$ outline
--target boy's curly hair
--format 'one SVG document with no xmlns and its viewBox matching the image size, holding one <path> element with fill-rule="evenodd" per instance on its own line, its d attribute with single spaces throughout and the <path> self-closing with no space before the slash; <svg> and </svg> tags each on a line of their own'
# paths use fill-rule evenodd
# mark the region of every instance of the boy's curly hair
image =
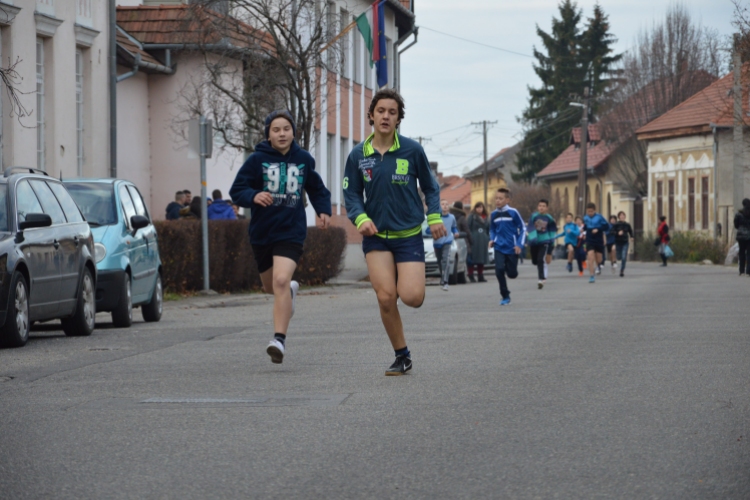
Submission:
<svg viewBox="0 0 750 500">
<path fill-rule="evenodd" d="M 369 107 L 368 116 L 369 125 L 374 126 L 373 114 L 378 101 L 382 99 L 393 99 L 398 104 L 398 117 L 399 123 L 402 121 L 405 115 L 405 105 L 402 97 L 395 89 L 382 89 L 377 91 L 373 97 Z"/>
</svg>

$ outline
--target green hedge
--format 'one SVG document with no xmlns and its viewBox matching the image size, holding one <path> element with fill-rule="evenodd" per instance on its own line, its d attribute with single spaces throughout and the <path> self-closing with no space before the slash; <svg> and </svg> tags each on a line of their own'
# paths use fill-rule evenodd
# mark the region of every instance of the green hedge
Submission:
<svg viewBox="0 0 750 500">
<path fill-rule="evenodd" d="M 232 221 L 209 221 L 209 268 L 211 289 L 220 292 L 230 292 L 247 291 L 260 288 L 261 284 L 248 236 L 248 220 Z M 162 264 L 165 290 L 179 294 L 203 289 L 201 227 L 200 220 L 155 221 Z M 326 230 L 309 228 L 303 256 L 293 278 L 305 285 L 321 285 L 339 274 L 346 245 L 346 234 L 343 228 L 331 227 Z"/>
<path fill-rule="evenodd" d="M 721 243 L 698 233 L 688 232 L 676 232 L 671 235 L 671 240 L 669 244 L 675 255 L 670 260 L 675 262 L 698 263 L 707 259 L 716 264 L 722 264 L 727 254 L 726 250 Z M 637 244 L 637 253 L 640 261 L 660 261 L 658 247 L 653 244 L 657 236 L 652 233 L 647 233 Z"/>
</svg>

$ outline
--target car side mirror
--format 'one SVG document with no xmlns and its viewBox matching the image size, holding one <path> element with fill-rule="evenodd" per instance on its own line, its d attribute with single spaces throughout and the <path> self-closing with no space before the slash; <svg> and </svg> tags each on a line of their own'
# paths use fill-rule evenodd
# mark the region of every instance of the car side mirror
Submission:
<svg viewBox="0 0 750 500">
<path fill-rule="evenodd" d="M 130 223 L 133 229 L 134 234 L 140 229 L 147 227 L 150 223 L 148 218 L 142 215 L 135 215 L 131 217 Z"/>
<path fill-rule="evenodd" d="M 32 228 L 48 227 L 52 225 L 52 220 L 50 215 L 42 213 L 30 213 L 26 215 L 25 220 L 19 223 L 19 230 L 21 231 Z"/>
</svg>

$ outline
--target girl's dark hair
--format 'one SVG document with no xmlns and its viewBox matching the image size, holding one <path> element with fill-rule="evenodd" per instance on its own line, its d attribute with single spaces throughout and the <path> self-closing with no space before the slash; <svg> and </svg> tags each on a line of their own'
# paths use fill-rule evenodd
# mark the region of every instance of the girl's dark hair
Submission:
<svg viewBox="0 0 750 500">
<path fill-rule="evenodd" d="M 613 219 L 617 220 L 617 215 L 616 217 L 613 213 L 613 215 L 610 215 L 609 218 L 610 222 Z"/>
<path fill-rule="evenodd" d="M 742 200 L 743 209 L 740 211 L 742 211 L 744 216 L 748 218 L 750 218 L 750 199 L 746 198 Z"/>
<path fill-rule="evenodd" d="M 623 211 L 621 211 L 617 213 L 618 219 L 620 215 L 625 215 L 627 218 L 627 214 Z"/>
<path fill-rule="evenodd" d="M 663 222 L 667 220 L 667 217 L 665 216 L 661 216 L 660 215 L 659 219 L 662 223 Z"/>
<path fill-rule="evenodd" d="M 473 209 L 474 213 L 478 207 L 482 207 L 483 210 L 486 214 L 486 208 L 483 202 L 479 201 L 474 205 Z"/>
<path fill-rule="evenodd" d="M 201 199 L 200 195 L 192 198 L 190 205 L 190 212 L 194 214 L 196 217 L 200 219 L 202 214 L 201 211 Z"/>
<path fill-rule="evenodd" d="M 378 101 L 382 99 L 391 99 L 397 102 L 398 110 L 398 117 L 399 123 L 404 119 L 405 113 L 405 104 L 401 95 L 395 89 L 381 89 L 375 93 L 370 104 L 368 114 L 369 125 L 374 126 L 373 114 Z"/>
</svg>

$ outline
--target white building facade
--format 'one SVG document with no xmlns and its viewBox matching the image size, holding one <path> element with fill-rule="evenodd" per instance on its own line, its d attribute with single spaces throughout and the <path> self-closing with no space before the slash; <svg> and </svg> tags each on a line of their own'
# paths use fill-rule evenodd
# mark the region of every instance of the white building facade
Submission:
<svg viewBox="0 0 750 500">
<path fill-rule="evenodd" d="M 5 0 L 0 3 L 0 56 L 2 68 L 13 66 L 19 77 L 15 82 L 22 110 L 12 103 L 5 88 L 2 89 L 0 143 L 0 163 L 2 167 L 19 166 L 39 168 L 56 177 L 107 176 L 109 172 L 109 103 L 108 76 L 107 3 L 102 0 Z"/>
</svg>

